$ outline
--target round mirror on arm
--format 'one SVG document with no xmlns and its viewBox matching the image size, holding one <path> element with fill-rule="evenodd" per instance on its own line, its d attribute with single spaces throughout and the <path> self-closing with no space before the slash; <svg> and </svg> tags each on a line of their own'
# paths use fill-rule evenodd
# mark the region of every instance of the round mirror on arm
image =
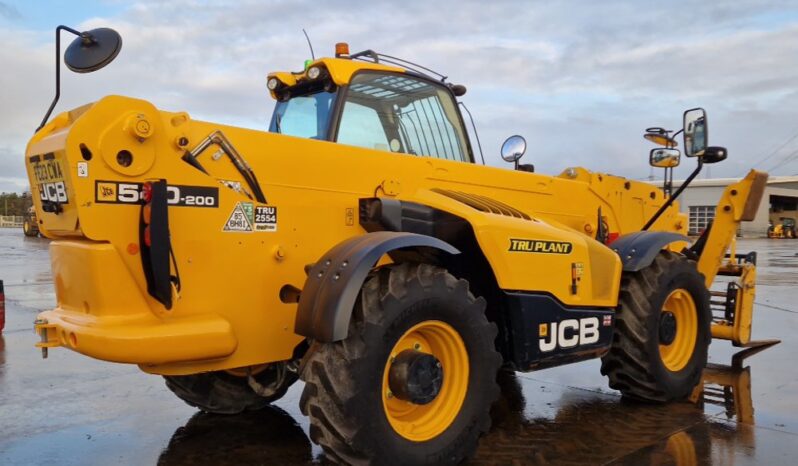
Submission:
<svg viewBox="0 0 798 466">
<path fill-rule="evenodd" d="M 672 132 L 660 127 L 652 127 L 646 129 L 646 133 L 644 134 L 644 138 L 656 144 L 664 146 L 667 148 L 673 148 L 678 145 L 676 141 L 669 135 Z"/>
<path fill-rule="evenodd" d="M 506 162 L 515 163 L 524 155 L 526 148 L 526 141 L 521 135 L 513 135 L 506 139 L 501 148 L 501 156 Z"/>
<path fill-rule="evenodd" d="M 121 37 L 115 30 L 108 28 L 99 28 L 81 33 L 67 48 L 64 54 L 64 62 L 71 71 L 78 73 L 86 73 L 98 70 L 110 63 L 118 54 L 121 49 L 122 43 Z"/>
</svg>

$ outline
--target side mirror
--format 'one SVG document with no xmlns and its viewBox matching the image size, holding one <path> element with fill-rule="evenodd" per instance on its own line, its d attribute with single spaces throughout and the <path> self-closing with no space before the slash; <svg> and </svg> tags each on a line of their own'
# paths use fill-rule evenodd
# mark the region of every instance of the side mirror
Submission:
<svg viewBox="0 0 798 466">
<path fill-rule="evenodd" d="M 71 71 L 78 73 L 86 73 L 99 70 L 111 62 L 118 54 L 121 49 L 122 43 L 121 37 L 115 30 L 108 28 L 99 28 L 81 33 L 67 48 L 64 54 L 64 62 Z"/>
<path fill-rule="evenodd" d="M 60 41 L 60 31 L 66 31 L 77 36 L 67 48 L 64 54 L 64 62 L 71 71 L 78 73 L 88 73 L 101 69 L 110 63 L 120 52 L 122 45 L 121 36 L 111 28 L 100 28 L 82 32 L 60 24 L 55 30 L 56 44 L 56 51 L 55 96 L 36 131 L 37 132 L 43 128 L 47 122 L 60 97 L 60 68 L 61 64 Z"/>
<path fill-rule="evenodd" d="M 727 158 L 727 152 L 726 148 L 722 147 L 715 146 L 711 146 L 706 148 L 702 157 L 702 161 L 707 164 L 711 164 L 721 162 Z"/>
<path fill-rule="evenodd" d="M 672 132 L 660 127 L 652 127 L 646 129 L 646 133 L 644 134 L 644 138 L 658 145 L 664 146 L 669 148 L 676 147 L 678 143 L 669 135 Z"/>
<path fill-rule="evenodd" d="M 685 155 L 689 157 L 703 156 L 707 147 L 708 137 L 708 131 L 706 111 L 702 108 L 694 108 L 684 112 L 683 121 L 683 128 Z"/>
<path fill-rule="evenodd" d="M 501 156 L 506 162 L 515 163 L 524 155 L 526 148 L 526 141 L 521 135 L 513 135 L 506 139 L 501 148 Z"/>
<path fill-rule="evenodd" d="M 650 155 L 649 162 L 652 167 L 669 168 L 677 167 L 680 162 L 680 152 L 678 149 L 666 148 L 655 148 L 650 151 Z"/>
</svg>

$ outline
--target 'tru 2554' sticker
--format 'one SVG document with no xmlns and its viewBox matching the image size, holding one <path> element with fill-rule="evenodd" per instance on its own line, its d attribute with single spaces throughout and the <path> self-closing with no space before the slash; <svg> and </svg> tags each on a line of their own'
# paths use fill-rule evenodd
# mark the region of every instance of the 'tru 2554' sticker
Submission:
<svg viewBox="0 0 798 466">
<path fill-rule="evenodd" d="M 222 231 L 229 232 L 246 232 L 259 231 L 272 232 L 277 231 L 277 206 L 265 206 L 255 205 L 251 202 L 238 202 L 233 209 L 224 226 Z"/>
<path fill-rule="evenodd" d="M 217 187 L 174 185 L 168 185 L 167 190 L 167 201 L 170 206 L 204 207 L 217 208 L 219 204 Z M 143 200 L 143 183 L 126 183 L 114 181 L 103 181 L 97 180 L 95 184 L 96 198 L 96 203 L 131 204 L 141 204 Z"/>
</svg>

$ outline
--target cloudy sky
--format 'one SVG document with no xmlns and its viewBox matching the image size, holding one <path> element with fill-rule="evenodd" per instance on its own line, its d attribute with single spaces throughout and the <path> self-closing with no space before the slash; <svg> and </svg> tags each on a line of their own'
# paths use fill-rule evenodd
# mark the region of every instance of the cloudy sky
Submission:
<svg viewBox="0 0 798 466">
<path fill-rule="evenodd" d="M 503 165 L 498 155 L 502 140 L 515 133 L 525 136 L 530 146 L 524 160 L 537 166 L 539 172 L 556 173 L 574 164 L 642 180 L 653 173 L 647 163 L 650 144 L 641 137 L 646 126 L 680 127 L 682 110 L 701 105 L 709 112 L 710 144 L 727 146 L 730 160 L 710 168 L 712 177 L 740 176 L 752 165 L 778 175 L 798 175 L 798 2 L 753 0 L 680 2 L 596 1 L 450 1 L 406 0 L 382 3 L 351 0 L 323 4 L 319 0 L 149 1 L 58 1 L 0 0 L 0 192 L 28 189 L 21 157 L 26 143 L 53 97 L 54 28 L 60 23 L 83 29 L 105 26 L 117 29 L 125 39 L 122 52 L 112 65 L 88 76 L 63 71 L 62 97 L 56 111 L 62 111 L 111 93 L 141 97 L 164 109 L 188 112 L 195 118 L 265 130 L 274 104 L 265 90 L 265 75 L 272 70 L 299 70 L 309 54 L 301 29 L 308 30 L 317 55 L 332 55 L 334 42 L 347 41 L 353 51 L 369 48 L 424 64 L 469 87 L 463 99 L 475 117 L 488 165 Z M 683 178 L 694 166 L 686 159 L 675 175 Z"/>
</svg>

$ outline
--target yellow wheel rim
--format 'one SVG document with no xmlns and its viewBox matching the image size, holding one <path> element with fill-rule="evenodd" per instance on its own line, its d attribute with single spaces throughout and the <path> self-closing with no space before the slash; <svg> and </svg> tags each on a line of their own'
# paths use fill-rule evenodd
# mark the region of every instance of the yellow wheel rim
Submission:
<svg viewBox="0 0 798 466">
<path fill-rule="evenodd" d="M 672 342 L 666 345 L 660 344 L 659 348 L 662 361 L 667 369 L 674 372 L 682 370 L 689 362 L 693 354 L 696 345 L 698 324 L 697 319 L 697 308 L 691 295 L 685 289 L 676 289 L 669 294 L 663 306 L 662 313 L 669 312 L 673 315 L 676 325 L 675 336 Z"/>
<path fill-rule="evenodd" d="M 394 345 L 384 369 L 382 387 L 383 406 L 389 423 L 396 432 L 407 440 L 419 442 L 430 440 L 441 434 L 452 424 L 461 408 L 467 393 L 469 373 L 469 362 L 467 350 L 460 335 L 449 325 L 443 322 L 431 320 L 419 323 L 405 332 Z M 393 359 L 404 350 L 414 350 L 433 355 L 440 363 L 444 375 L 440 390 L 435 399 L 428 404 L 420 405 L 399 399 L 392 395 L 389 384 L 389 373 Z"/>
</svg>

